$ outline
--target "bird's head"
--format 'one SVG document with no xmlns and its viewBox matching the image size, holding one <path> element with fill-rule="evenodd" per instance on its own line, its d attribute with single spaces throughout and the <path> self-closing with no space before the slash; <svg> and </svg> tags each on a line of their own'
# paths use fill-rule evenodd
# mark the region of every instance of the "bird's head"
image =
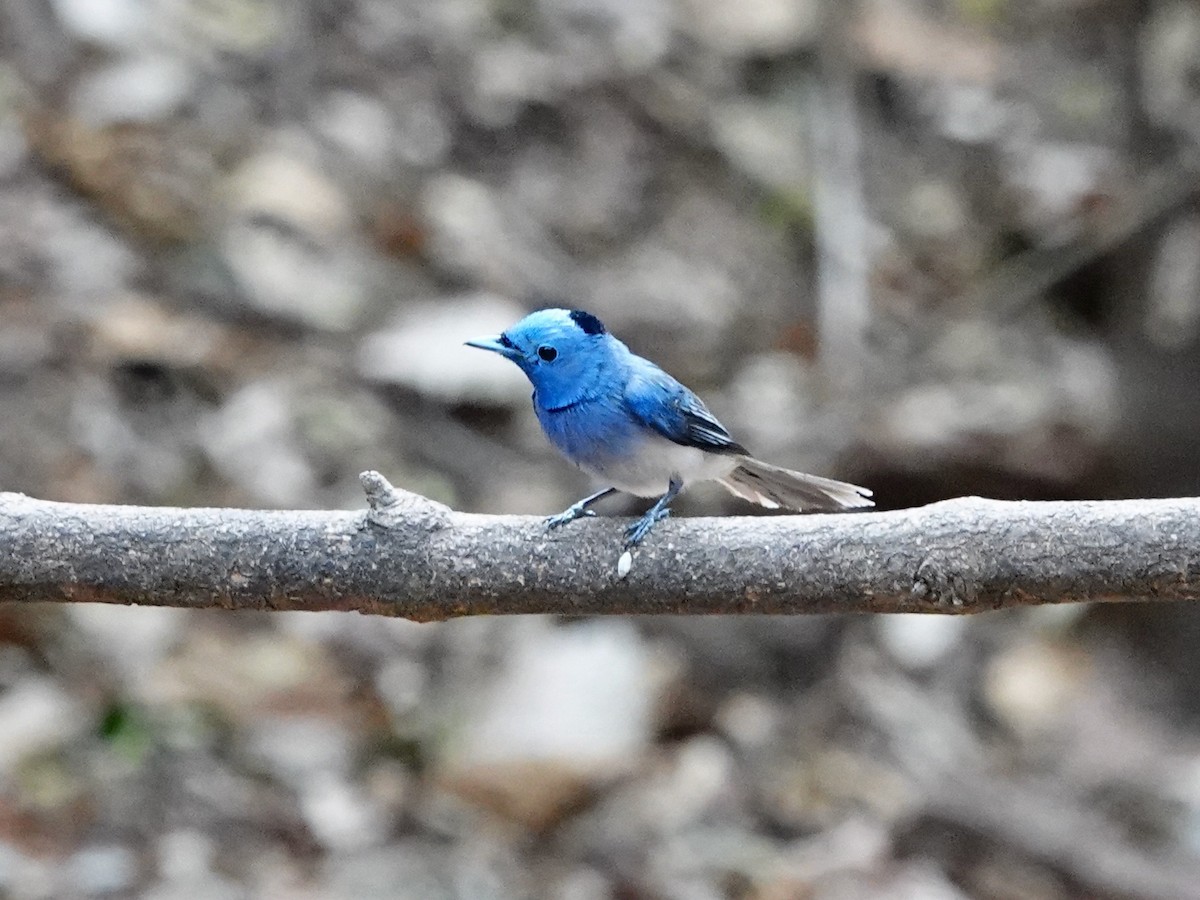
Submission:
<svg viewBox="0 0 1200 900">
<path fill-rule="evenodd" d="M 465 345 L 498 353 L 517 364 L 532 382 L 540 404 L 548 408 L 564 406 L 595 395 L 603 386 L 605 378 L 612 376 L 612 367 L 624 346 L 609 335 L 598 318 L 582 310 L 544 309 L 530 314 L 499 335 L 467 341 Z"/>
</svg>

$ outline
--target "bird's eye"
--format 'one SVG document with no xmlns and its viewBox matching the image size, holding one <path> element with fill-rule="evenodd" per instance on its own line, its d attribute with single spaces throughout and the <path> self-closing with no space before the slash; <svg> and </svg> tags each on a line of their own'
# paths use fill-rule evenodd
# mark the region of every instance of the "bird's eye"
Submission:
<svg viewBox="0 0 1200 900">
<path fill-rule="evenodd" d="M 557 357 L 557 351 L 554 347 L 543 345 L 536 350 L 538 355 L 544 362 L 553 362 Z"/>
</svg>

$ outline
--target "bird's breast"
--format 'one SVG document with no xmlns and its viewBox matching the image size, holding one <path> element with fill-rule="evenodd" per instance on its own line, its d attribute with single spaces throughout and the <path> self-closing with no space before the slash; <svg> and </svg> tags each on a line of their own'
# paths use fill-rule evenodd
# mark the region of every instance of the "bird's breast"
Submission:
<svg viewBox="0 0 1200 900">
<path fill-rule="evenodd" d="M 736 458 L 709 453 L 699 449 L 674 443 L 632 417 L 623 405 L 619 407 L 599 401 L 591 401 L 558 410 L 536 409 L 539 419 L 550 442 L 575 464 L 604 482 L 628 493 L 646 497 L 659 496 L 665 492 L 672 477 L 679 476 L 685 483 L 723 477 L 736 467 Z"/>
<path fill-rule="evenodd" d="M 544 431 L 551 443 L 572 461 L 584 467 L 590 467 L 603 460 L 628 454 L 640 439 L 641 425 L 631 418 L 623 406 L 597 399 L 585 401 L 558 409 L 548 410 L 535 403 L 535 409 Z"/>
</svg>

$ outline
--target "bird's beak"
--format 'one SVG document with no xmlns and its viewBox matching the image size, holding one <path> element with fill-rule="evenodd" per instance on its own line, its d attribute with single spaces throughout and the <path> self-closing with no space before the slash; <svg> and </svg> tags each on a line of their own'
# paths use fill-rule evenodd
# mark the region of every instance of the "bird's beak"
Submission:
<svg viewBox="0 0 1200 900">
<path fill-rule="evenodd" d="M 465 345 L 471 347 L 486 350 L 497 353 L 507 358 L 512 359 L 518 355 L 514 348 L 507 346 L 500 341 L 499 336 L 487 336 L 466 341 Z"/>
</svg>

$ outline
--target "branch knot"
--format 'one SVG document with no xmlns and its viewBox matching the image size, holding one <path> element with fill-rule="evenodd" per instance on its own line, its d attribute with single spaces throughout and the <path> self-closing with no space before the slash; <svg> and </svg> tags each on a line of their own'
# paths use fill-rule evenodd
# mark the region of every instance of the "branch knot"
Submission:
<svg viewBox="0 0 1200 900">
<path fill-rule="evenodd" d="M 413 524 L 414 520 L 432 531 L 448 526 L 453 512 L 449 507 L 413 492 L 396 488 L 379 472 L 370 470 L 360 474 L 360 482 L 364 490 L 368 504 L 367 519 L 373 524 L 386 528 L 395 527 L 402 523 Z"/>
</svg>

